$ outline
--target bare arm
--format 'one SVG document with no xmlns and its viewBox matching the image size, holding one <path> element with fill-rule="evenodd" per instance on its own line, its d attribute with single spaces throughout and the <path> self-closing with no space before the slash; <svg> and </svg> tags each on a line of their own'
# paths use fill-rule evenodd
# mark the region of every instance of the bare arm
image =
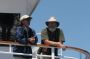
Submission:
<svg viewBox="0 0 90 59">
<path fill-rule="evenodd" d="M 55 42 L 47 40 L 46 38 L 44 41 L 44 42 L 46 45 L 50 45 L 58 47 L 64 47 L 64 45 L 59 42 Z"/>
</svg>

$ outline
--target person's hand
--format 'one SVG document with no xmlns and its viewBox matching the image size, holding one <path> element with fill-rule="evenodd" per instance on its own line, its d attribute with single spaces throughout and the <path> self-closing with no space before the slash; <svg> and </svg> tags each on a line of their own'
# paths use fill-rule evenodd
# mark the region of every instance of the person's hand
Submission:
<svg viewBox="0 0 90 59">
<path fill-rule="evenodd" d="M 29 43 L 31 43 L 35 42 L 35 38 L 33 36 L 32 38 L 28 38 Z"/>
<path fill-rule="evenodd" d="M 57 42 L 56 45 L 58 47 L 65 48 L 65 46 L 59 42 Z"/>
</svg>

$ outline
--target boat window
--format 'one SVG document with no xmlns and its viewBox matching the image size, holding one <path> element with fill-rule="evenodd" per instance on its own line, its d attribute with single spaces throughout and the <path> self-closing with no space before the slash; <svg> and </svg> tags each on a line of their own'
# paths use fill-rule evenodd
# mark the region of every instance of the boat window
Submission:
<svg viewBox="0 0 90 59">
<path fill-rule="evenodd" d="M 14 34 L 16 26 L 18 26 L 20 22 L 19 21 L 20 14 L 18 13 L 0 13 L 0 40 L 5 40 L 6 41 L 10 40 L 10 41 L 14 39 L 14 38 L 15 32 Z"/>
</svg>

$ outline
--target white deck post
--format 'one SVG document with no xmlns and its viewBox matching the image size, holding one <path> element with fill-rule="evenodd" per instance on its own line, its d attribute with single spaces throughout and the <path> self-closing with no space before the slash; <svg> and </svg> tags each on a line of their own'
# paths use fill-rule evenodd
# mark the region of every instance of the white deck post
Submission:
<svg viewBox="0 0 90 59">
<path fill-rule="evenodd" d="M 62 59 L 63 55 L 63 51 L 61 47 L 60 52 L 60 59 Z"/>
<path fill-rule="evenodd" d="M 12 50 L 12 46 L 13 45 L 9 44 L 9 51 L 11 54 Z"/>
<path fill-rule="evenodd" d="M 54 48 L 52 46 L 51 50 L 52 48 L 52 57 L 50 58 L 55 59 L 54 52 Z"/>
</svg>

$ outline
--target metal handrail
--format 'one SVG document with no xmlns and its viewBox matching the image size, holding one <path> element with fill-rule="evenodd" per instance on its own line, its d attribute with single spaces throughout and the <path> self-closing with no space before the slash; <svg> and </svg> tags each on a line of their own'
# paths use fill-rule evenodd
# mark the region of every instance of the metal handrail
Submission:
<svg viewBox="0 0 90 59">
<path fill-rule="evenodd" d="M 12 47 L 13 45 L 22 46 L 27 46 L 25 45 L 20 44 L 16 42 L 7 41 L 9 42 L 5 41 L 0 41 L 0 45 L 9 45 L 9 52 L 0 51 L 0 53 L 11 54 L 21 55 L 25 55 L 32 56 L 32 54 L 28 54 L 18 53 L 12 52 Z M 35 44 L 37 45 L 26 45 L 29 46 L 42 47 L 52 48 L 52 55 L 42 55 L 36 54 L 35 56 L 50 57 L 52 57 L 52 59 L 54 59 L 56 56 L 54 56 L 54 48 L 60 48 L 62 47 L 51 47 L 47 45 L 39 44 Z M 80 52 L 81 53 L 86 55 L 86 58 L 84 59 L 90 59 L 90 53 L 87 51 L 79 48 L 68 46 L 67 45 L 65 49 L 69 49 Z M 60 58 L 61 56 L 61 59 L 64 58 L 66 58 L 71 59 L 69 58 L 77 59 L 77 58 L 65 56 L 62 55 L 62 49 L 61 49 L 60 53 L 61 52 Z M 58 58 L 59 57 L 57 57 L 57 58 Z"/>
</svg>

